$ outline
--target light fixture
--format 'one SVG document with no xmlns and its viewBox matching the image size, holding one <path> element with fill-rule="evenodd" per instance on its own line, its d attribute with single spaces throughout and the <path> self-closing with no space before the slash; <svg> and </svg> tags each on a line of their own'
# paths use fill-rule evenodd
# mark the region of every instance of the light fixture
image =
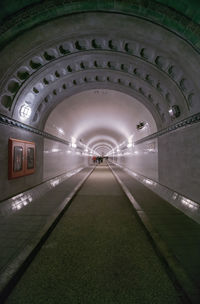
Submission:
<svg viewBox="0 0 200 304">
<path fill-rule="evenodd" d="M 76 142 L 76 138 L 72 136 L 71 139 L 71 145 L 74 149 L 75 148 L 77 147 Z"/>
<path fill-rule="evenodd" d="M 168 113 L 169 111 L 169 113 L 172 118 L 176 118 L 180 116 L 180 109 L 178 105 L 174 105 L 169 109 Z"/>
<path fill-rule="evenodd" d="M 63 135 L 64 135 L 64 133 L 63 129 L 59 128 L 57 128 L 58 132 Z"/>
<path fill-rule="evenodd" d="M 129 135 L 127 147 L 130 148 L 134 146 L 133 139 L 133 135 L 131 135 L 130 137 Z"/>
<path fill-rule="evenodd" d="M 31 110 L 30 106 L 26 105 L 28 104 L 23 104 L 20 109 L 19 113 L 21 118 L 26 119 L 28 119 L 31 115 L 32 110 Z"/>
<path fill-rule="evenodd" d="M 143 129 L 145 127 L 146 123 L 147 122 L 141 121 L 136 125 L 136 129 L 139 130 Z"/>
</svg>

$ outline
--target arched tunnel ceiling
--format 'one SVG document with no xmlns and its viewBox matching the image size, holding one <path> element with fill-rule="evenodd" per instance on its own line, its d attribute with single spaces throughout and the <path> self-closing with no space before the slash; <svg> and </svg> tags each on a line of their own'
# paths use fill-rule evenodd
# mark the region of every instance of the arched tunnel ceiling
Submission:
<svg viewBox="0 0 200 304">
<path fill-rule="evenodd" d="M 66 99 L 55 108 L 51 113 L 46 123 L 45 130 L 46 131 L 56 136 L 69 140 L 73 137 L 87 145 L 89 147 L 93 149 L 98 146 L 105 146 L 106 144 L 110 146 L 115 147 L 124 141 L 127 141 L 132 134 L 135 141 L 152 133 L 156 132 L 157 128 L 151 113 L 145 108 L 145 106 L 129 95 L 115 91 L 109 90 L 93 90 L 80 93 Z M 141 131 L 137 131 L 136 126 L 141 120 L 149 124 Z"/>
<path fill-rule="evenodd" d="M 36 128 L 43 129 L 46 121 L 55 107 L 64 100 L 83 91 L 94 90 L 112 90 L 124 93 L 138 100 L 151 114 L 156 124 L 158 130 L 168 126 L 193 114 L 199 112 L 200 108 L 199 99 L 199 69 L 196 68 L 199 61 L 199 55 L 192 46 L 175 34 L 156 24 L 137 17 L 114 13 L 90 12 L 62 17 L 46 22 L 23 33 L 4 48 L 1 52 L 0 110 L 2 114 L 30 125 Z M 175 104 L 180 110 L 180 117 L 171 117 L 169 111 Z M 24 107 L 32 114 L 24 120 L 21 114 Z"/>
</svg>

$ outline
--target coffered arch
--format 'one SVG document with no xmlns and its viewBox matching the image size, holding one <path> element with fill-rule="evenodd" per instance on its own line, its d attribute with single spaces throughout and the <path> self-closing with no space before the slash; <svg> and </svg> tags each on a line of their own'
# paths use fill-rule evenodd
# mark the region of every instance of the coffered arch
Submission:
<svg viewBox="0 0 200 304">
<path fill-rule="evenodd" d="M 199 67 L 200 35 L 199 1 L 144 0 L 105 0 L 99 1 L 81 0 L 49 0 L 9 1 L 1 0 L 0 7 L 0 121 L 3 130 L 9 125 L 7 136 L 38 141 L 37 150 L 40 161 L 45 160 L 44 171 L 52 166 L 51 151 L 58 151 L 53 153 L 52 158 L 56 162 L 55 153 L 66 155 L 66 151 L 86 159 L 88 155 L 84 151 L 88 145 L 88 152 L 91 156 L 90 148 L 111 145 L 115 152 L 121 154 L 123 164 L 134 165 L 141 164 L 140 173 L 156 180 L 162 184 L 181 193 L 192 193 L 191 198 L 199 198 L 198 172 L 199 154 L 197 143 L 200 117 L 199 88 L 200 71 Z M 88 111 L 93 100 L 83 109 L 82 97 L 94 91 L 109 91 L 107 98 L 112 100 L 112 106 L 103 95 L 99 102 L 105 107 L 105 112 L 99 110 L 97 102 L 93 108 L 95 115 Z M 52 170 L 51 174 L 60 174 L 63 169 L 60 163 L 56 164 L 58 171 Z M 4 152 L 7 148 L 7 139 L 2 131 Z M 70 115 L 74 108 L 72 103 L 77 98 L 77 111 Z M 4 180 L 7 175 L 6 161 L 3 160 Z M 37 173 L 42 182 L 41 164 Z M 30 185 L 39 183 L 36 175 Z M 48 128 L 51 124 L 55 126 L 53 131 Z M 52 120 L 55 113 L 58 113 L 56 120 Z M 65 103 L 65 111 L 59 111 Z M 111 90 L 116 98 L 112 99 Z M 113 108 L 118 109 L 114 114 Z"/>
<path fill-rule="evenodd" d="M 20 120 L 20 109 L 24 103 L 32 109 L 31 117 L 24 122 L 33 126 L 42 129 L 48 116 L 55 106 L 65 98 L 81 91 L 93 88 L 106 88 L 119 90 L 138 98 L 151 112 L 157 124 L 158 129 L 168 126 L 175 121 L 169 115 L 169 109 L 174 105 L 178 105 L 180 109 L 180 115 L 176 121 L 183 119 L 199 111 L 199 94 L 197 86 L 197 77 L 198 72 L 195 68 L 195 63 L 198 59 L 198 54 L 187 43 L 166 30 L 144 20 L 121 15 L 101 13 L 88 13 L 88 14 L 65 17 L 33 29 L 27 36 L 26 32 L 7 47 L 17 46 L 13 59 L 17 58 L 14 64 L 7 69 L 8 62 L 2 60 L 1 66 L 5 73 L 2 78 L 1 87 L 1 98 L 0 102 L 1 112 L 7 116 Z M 182 49 L 191 60 L 189 69 L 185 59 L 179 54 Z M 25 45 L 22 55 L 20 52 L 27 37 L 30 45 Z M 37 39 L 44 38 L 43 42 L 37 45 Z M 133 32 L 126 33 L 129 27 L 134 28 Z M 51 30 L 56 24 L 56 29 L 52 34 Z M 149 36 L 153 32 L 157 32 L 155 36 Z M 42 37 L 37 37 L 42 30 Z M 34 36 L 36 41 L 29 41 Z M 162 47 L 157 43 L 162 41 Z M 104 33 L 106 27 L 109 31 Z M 114 27 L 111 20 L 115 21 Z M 2 58 L 4 58 L 4 53 L 3 49 Z M 62 27 L 66 28 L 65 32 Z"/>
<path fill-rule="evenodd" d="M 89 26 L 89 30 L 85 34 L 81 32 L 75 36 L 68 32 L 69 37 L 53 39 L 45 32 L 46 43 L 34 48 L 18 59 L 14 66 L 4 75 L 1 87 L 1 111 L 7 115 L 20 120 L 19 113 L 21 105 L 25 102 L 32 107 L 32 115 L 28 123 L 40 128 L 44 125 L 43 120 L 56 104 L 64 98 L 82 90 L 94 87 L 98 88 L 103 86 L 112 88 L 117 86 L 121 89 L 136 96 L 150 109 L 156 120 L 159 128 L 170 125 L 171 119 L 168 112 L 170 107 L 175 104 L 179 106 L 181 114 L 179 119 L 182 119 L 196 112 L 199 108 L 197 87 L 190 77 L 190 73 L 174 52 L 174 44 L 166 50 L 157 46 L 155 39 L 148 41 L 148 34 L 138 27 L 135 34 L 124 36 L 123 30 L 116 34 L 112 29 L 108 35 L 102 28 L 98 29 L 100 20 L 104 15 L 97 14 L 91 15 L 91 19 L 97 16 L 96 28 L 94 32 L 88 24 L 87 18 L 84 30 Z M 173 35 L 153 25 L 153 30 L 158 30 L 160 36 L 165 33 L 168 39 L 174 39 Z M 177 53 L 182 46 L 193 52 L 183 41 L 177 39 Z M 66 18 L 60 24 L 73 24 L 74 19 Z M 137 25 L 137 20 L 129 17 L 128 24 Z M 119 22 L 120 16 L 112 15 L 115 19 Z M 138 39 L 137 30 L 143 37 Z M 33 33 L 39 33 L 37 28 Z M 146 25 L 148 21 L 142 21 Z M 46 31 L 49 25 L 45 25 Z M 162 44 L 166 44 L 166 38 Z"/>
</svg>

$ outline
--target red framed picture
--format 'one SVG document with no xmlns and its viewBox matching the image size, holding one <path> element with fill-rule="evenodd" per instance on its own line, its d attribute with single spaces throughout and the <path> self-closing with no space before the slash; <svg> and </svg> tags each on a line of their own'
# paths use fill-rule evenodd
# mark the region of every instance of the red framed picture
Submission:
<svg viewBox="0 0 200 304">
<path fill-rule="evenodd" d="M 35 170 L 35 143 L 11 138 L 9 139 L 8 148 L 8 178 L 11 179 L 31 174 L 33 174 Z"/>
</svg>

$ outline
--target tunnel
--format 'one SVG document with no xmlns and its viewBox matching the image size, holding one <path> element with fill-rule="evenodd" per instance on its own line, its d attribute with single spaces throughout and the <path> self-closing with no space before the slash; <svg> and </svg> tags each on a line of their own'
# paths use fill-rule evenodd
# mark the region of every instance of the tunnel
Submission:
<svg viewBox="0 0 200 304">
<path fill-rule="evenodd" d="M 0 5 L 0 156 L 0 212 L 1 217 L 0 296 L 2 303 L 106 303 L 110 304 L 147 303 L 199 303 L 200 299 L 200 227 L 200 109 L 199 70 L 200 50 L 200 4 L 197 0 L 175 2 L 168 0 L 81 0 L 45 0 L 9 1 L 1 0 Z M 56 272 L 39 269 L 42 264 Z M 58 259 L 63 262 L 63 270 L 61 264 L 53 263 Z"/>
</svg>

